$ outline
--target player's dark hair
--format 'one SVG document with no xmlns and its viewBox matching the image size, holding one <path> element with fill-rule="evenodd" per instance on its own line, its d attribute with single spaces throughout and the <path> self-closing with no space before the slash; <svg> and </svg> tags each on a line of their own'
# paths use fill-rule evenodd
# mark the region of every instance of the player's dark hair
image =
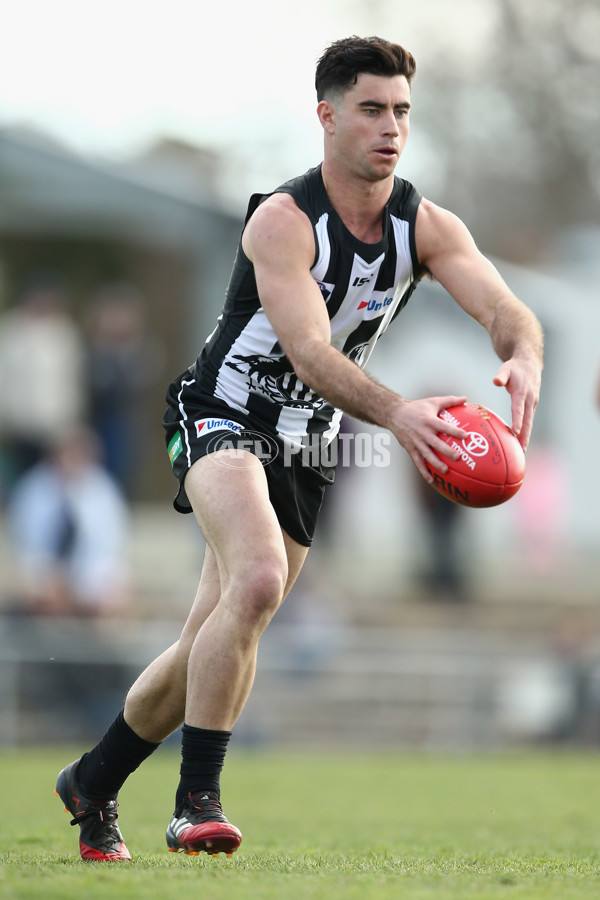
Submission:
<svg viewBox="0 0 600 900">
<path fill-rule="evenodd" d="M 318 101 L 322 100 L 334 93 L 343 93 L 356 83 L 359 74 L 371 74 L 389 77 L 404 75 L 409 84 L 416 71 L 416 63 L 412 54 L 399 45 L 375 36 L 364 38 L 354 36 L 333 42 L 324 52 L 317 64 L 315 83 Z"/>
</svg>

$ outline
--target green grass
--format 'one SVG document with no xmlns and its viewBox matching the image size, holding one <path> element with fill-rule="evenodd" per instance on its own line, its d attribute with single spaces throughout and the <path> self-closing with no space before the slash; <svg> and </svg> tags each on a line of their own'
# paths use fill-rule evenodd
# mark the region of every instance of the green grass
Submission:
<svg viewBox="0 0 600 900">
<path fill-rule="evenodd" d="M 53 791 L 56 772 L 79 753 L 79 749 L 0 751 L 2 782 L 0 825 L 0 898 L 67 900 L 195 898 L 199 900 L 256 900 L 408 898 L 415 900 L 467 898 L 503 898 L 519 900 L 590 898 L 600 897 L 600 804 L 598 800 L 598 758 L 591 754 L 524 753 L 515 755 L 467 757 L 262 753 L 231 752 L 222 781 L 226 812 L 244 833 L 244 844 L 232 859 L 166 853 L 164 839 L 178 773 L 178 753 L 164 747 L 132 777 L 121 793 L 120 823 L 134 860 L 131 864 L 86 864 L 79 860 L 76 834 Z"/>
</svg>

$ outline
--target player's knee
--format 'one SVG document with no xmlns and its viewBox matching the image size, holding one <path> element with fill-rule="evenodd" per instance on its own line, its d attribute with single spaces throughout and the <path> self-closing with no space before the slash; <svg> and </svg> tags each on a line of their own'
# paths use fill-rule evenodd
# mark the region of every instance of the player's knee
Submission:
<svg viewBox="0 0 600 900">
<path fill-rule="evenodd" d="M 267 559 L 253 564 L 252 571 L 243 576 L 243 585 L 240 596 L 242 600 L 240 614 L 251 628 L 266 626 L 282 602 L 287 578 L 287 565 L 275 560 Z"/>
</svg>

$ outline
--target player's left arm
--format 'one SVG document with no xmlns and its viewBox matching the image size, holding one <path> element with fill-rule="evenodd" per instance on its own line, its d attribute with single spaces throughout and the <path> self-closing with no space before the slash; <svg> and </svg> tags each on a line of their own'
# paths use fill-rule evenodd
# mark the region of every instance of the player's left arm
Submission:
<svg viewBox="0 0 600 900">
<path fill-rule="evenodd" d="M 496 385 L 506 387 L 511 396 L 512 426 L 523 447 L 527 447 L 540 390 L 543 364 L 543 333 L 539 322 L 531 310 L 513 294 L 491 262 L 479 251 L 469 231 L 458 217 L 424 199 L 420 203 L 416 221 L 416 247 L 420 263 L 437 280 L 442 284 L 465 311 L 484 326 L 490 334 L 493 346 L 502 363 L 493 380 Z"/>
</svg>

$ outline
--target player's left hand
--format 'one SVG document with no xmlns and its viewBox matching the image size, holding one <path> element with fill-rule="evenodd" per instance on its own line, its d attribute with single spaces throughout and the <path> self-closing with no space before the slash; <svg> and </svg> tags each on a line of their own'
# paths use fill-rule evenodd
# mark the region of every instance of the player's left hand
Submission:
<svg viewBox="0 0 600 900">
<path fill-rule="evenodd" d="M 541 384 L 541 368 L 537 360 L 518 357 L 514 357 L 502 363 L 493 380 L 494 385 L 506 387 L 511 397 L 512 428 L 525 451 L 528 445 L 535 411 L 538 403 Z"/>
</svg>

